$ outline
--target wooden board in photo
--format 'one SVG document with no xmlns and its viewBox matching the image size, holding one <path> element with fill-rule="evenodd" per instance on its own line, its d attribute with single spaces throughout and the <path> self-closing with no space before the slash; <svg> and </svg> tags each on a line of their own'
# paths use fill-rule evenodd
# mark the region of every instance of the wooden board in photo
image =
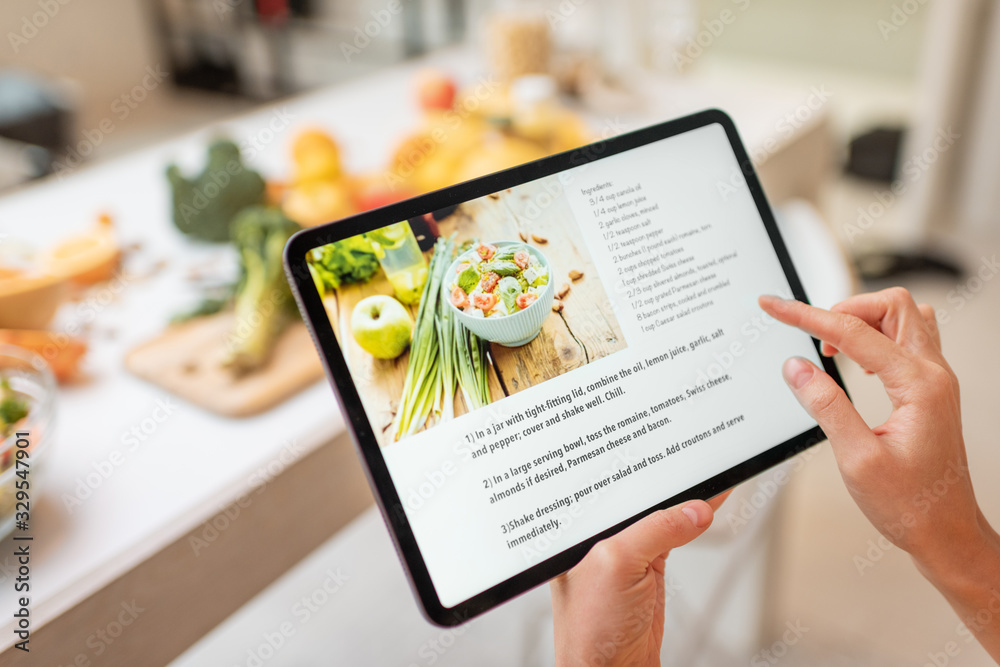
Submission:
<svg viewBox="0 0 1000 667">
<path fill-rule="evenodd" d="M 564 197 L 545 188 L 541 181 L 465 203 L 438 224 L 441 235 L 455 235 L 455 241 L 523 241 L 538 249 L 549 261 L 556 291 L 565 283 L 570 289 L 562 301 L 563 310 L 549 314 L 537 338 L 522 347 L 510 348 L 490 343 L 488 379 L 491 398 L 494 402 L 627 347 L 606 289 L 597 276 L 596 268 Z M 394 360 L 376 360 L 355 342 L 349 322 L 354 306 L 365 297 L 378 294 L 393 295 L 393 289 L 381 271 L 367 283 L 345 285 L 323 301 L 381 446 L 395 442 L 394 421 L 406 376 L 409 350 Z M 456 392 L 455 407 L 456 417 L 468 412 L 460 393 Z M 569 272 L 577 271 L 583 276 L 574 282 Z M 415 319 L 417 306 L 409 307 Z"/>
</svg>

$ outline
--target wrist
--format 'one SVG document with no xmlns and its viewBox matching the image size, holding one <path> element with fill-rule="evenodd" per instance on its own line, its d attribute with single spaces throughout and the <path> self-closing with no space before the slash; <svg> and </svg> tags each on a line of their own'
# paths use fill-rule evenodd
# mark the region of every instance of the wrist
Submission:
<svg viewBox="0 0 1000 667">
<path fill-rule="evenodd" d="M 990 526 L 980 512 L 977 529 L 960 542 L 949 544 L 946 552 L 930 556 L 912 556 L 919 572 L 950 600 L 963 600 L 982 592 L 990 583 L 995 587 L 1000 587 L 1000 537 Z"/>
</svg>

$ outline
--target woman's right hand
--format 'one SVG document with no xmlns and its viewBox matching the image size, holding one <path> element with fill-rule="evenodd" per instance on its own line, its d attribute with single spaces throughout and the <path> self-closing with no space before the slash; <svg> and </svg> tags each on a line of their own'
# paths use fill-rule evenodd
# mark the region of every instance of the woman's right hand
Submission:
<svg viewBox="0 0 1000 667">
<path fill-rule="evenodd" d="M 854 296 L 828 311 L 797 302 L 769 296 L 761 297 L 760 306 L 778 320 L 797 327 L 823 341 L 823 353 L 828 356 L 840 351 L 880 378 L 893 407 L 892 413 L 885 423 L 870 429 L 842 390 L 828 374 L 803 358 L 787 360 L 782 373 L 798 400 L 824 430 L 829 439 L 848 490 L 864 514 L 885 537 L 912 555 L 919 569 L 946 596 L 994 658 L 1000 659 L 1000 592 L 996 597 L 996 611 L 978 633 L 968 619 L 992 603 L 991 591 L 1000 589 L 1000 540 L 981 513 L 971 484 L 962 432 L 958 380 L 942 354 L 939 333 L 932 307 L 916 304 L 904 288 Z"/>
</svg>

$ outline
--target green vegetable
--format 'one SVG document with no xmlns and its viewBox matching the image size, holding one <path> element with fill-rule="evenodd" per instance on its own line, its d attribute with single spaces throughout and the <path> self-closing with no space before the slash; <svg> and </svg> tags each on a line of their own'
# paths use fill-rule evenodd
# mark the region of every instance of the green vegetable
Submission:
<svg viewBox="0 0 1000 667">
<path fill-rule="evenodd" d="M 0 434 L 4 438 L 8 437 L 12 431 L 12 427 L 27 416 L 29 412 L 29 408 L 27 402 L 18 397 L 18 395 L 11 387 L 8 378 L 2 377 L 0 380 Z"/>
<path fill-rule="evenodd" d="M 454 317 L 453 311 L 446 299 L 438 297 L 436 326 L 441 354 L 440 362 L 442 390 L 442 397 L 441 420 L 446 421 L 454 418 L 454 397 L 457 379 L 456 374 L 456 358 L 457 350 L 453 337 L 455 332 L 452 321 Z"/>
<path fill-rule="evenodd" d="M 459 322 L 441 289 L 447 278 L 448 269 L 455 254 L 455 244 L 451 239 L 438 238 L 430 265 L 428 279 L 423 290 L 410 349 L 409 363 L 395 423 L 395 441 L 423 429 L 432 416 L 444 421 L 454 418 L 454 398 L 457 387 L 461 389 L 465 403 L 470 411 L 490 404 L 488 378 L 487 343 L 473 334 Z M 478 282 L 478 273 L 472 286 Z"/>
<path fill-rule="evenodd" d="M 233 222 L 233 238 L 240 256 L 243 273 L 235 294 L 235 326 L 229 337 L 227 354 L 222 364 L 239 375 L 251 372 L 265 364 L 270 357 L 274 343 L 293 317 L 296 310 L 283 270 L 282 255 L 286 241 L 300 228 L 278 209 L 255 205 L 242 211 Z"/>
<path fill-rule="evenodd" d="M 169 165 L 166 173 L 172 188 L 173 220 L 178 229 L 189 236 L 209 241 L 222 242 L 231 239 L 231 225 L 236 215 L 246 207 L 264 203 L 265 183 L 260 175 L 246 166 L 242 161 L 239 148 L 231 140 L 221 139 L 209 145 L 207 163 L 203 171 L 192 179 L 185 178 L 176 165 Z"/>
<path fill-rule="evenodd" d="M 472 292 L 476 287 L 480 279 L 480 275 L 474 266 L 471 265 L 458 275 L 457 284 L 467 294 Z"/>
<path fill-rule="evenodd" d="M 379 269 L 379 263 L 371 243 L 363 236 L 358 235 L 311 250 L 308 260 L 308 267 L 321 295 L 325 296 L 345 284 L 368 281 Z"/>
<path fill-rule="evenodd" d="M 522 310 L 518 305 L 520 295 L 531 294 L 533 299 L 539 296 L 536 286 L 542 286 L 548 283 L 548 270 L 538 256 L 532 256 L 530 247 L 524 244 L 512 243 L 496 254 L 491 260 L 470 264 L 480 275 L 480 283 L 472 285 L 470 280 L 462 284 L 464 273 L 454 277 L 455 281 L 447 284 L 447 290 L 451 293 L 458 294 L 458 288 L 471 295 L 472 308 L 478 307 L 480 311 L 467 310 L 477 316 L 481 315 L 490 318 L 513 314 Z M 488 293 L 497 298 L 479 300 L 477 296 Z M 503 258 L 517 256 L 520 264 Z M 469 255 L 461 254 L 462 259 Z"/>
<path fill-rule="evenodd" d="M 453 317 L 453 340 L 456 350 L 454 359 L 456 364 L 458 384 L 462 392 L 465 403 L 470 411 L 486 406 L 490 403 L 490 396 L 488 382 L 487 343 L 467 329 Z"/>
<path fill-rule="evenodd" d="M 513 261 L 516 251 L 505 251 L 497 253 L 494 257 L 490 260 L 494 262 L 505 261 Z"/>
<path fill-rule="evenodd" d="M 515 276 L 521 271 L 520 267 L 512 261 L 507 260 L 497 261 L 481 262 L 480 269 L 483 273 L 494 272 L 501 276 Z"/>
<path fill-rule="evenodd" d="M 511 277 L 504 277 L 499 282 L 497 286 L 497 292 L 507 308 L 508 313 L 514 312 L 516 308 L 516 299 L 521 293 L 521 286 L 517 278 Z"/>
<path fill-rule="evenodd" d="M 396 418 L 395 441 L 412 434 L 423 428 L 432 412 L 447 392 L 442 374 L 440 337 L 437 322 L 442 284 L 454 251 L 454 244 L 450 239 L 438 238 L 430 265 L 428 279 L 424 287 L 417 314 L 405 381 Z"/>
</svg>

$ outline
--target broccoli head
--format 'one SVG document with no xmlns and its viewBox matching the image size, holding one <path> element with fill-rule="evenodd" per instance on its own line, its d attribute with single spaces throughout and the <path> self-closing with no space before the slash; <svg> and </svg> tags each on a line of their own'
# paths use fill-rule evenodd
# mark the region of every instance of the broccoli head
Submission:
<svg viewBox="0 0 1000 667">
<path fill-rule="evenodd" d="M 262 204 L 265 198 L 265 183 L 262 177 L 243 163 L 239 148 L 231 140 L 221 139 L 212 143 L 208 150 L 208 161 L 202 173 L 191 179 L 184 177 L 176 165 L 170 165 L 167 170 L 167 176 L 172 188 L 173 218 L 174 224 L 187 235 L 208 241 L 221 242 L 231 239 L 231 224 L 236 214 L 247 206 Z"/>
</svg>

